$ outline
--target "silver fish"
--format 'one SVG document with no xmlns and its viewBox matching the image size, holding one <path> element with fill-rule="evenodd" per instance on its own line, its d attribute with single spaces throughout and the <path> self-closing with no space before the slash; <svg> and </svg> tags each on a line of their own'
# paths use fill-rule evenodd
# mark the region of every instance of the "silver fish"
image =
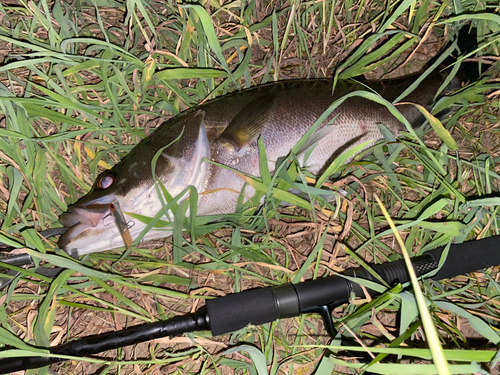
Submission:
<svg viewBox="0 0 500 375">
<path fill-rule="evenodd" d="M 128 230 L 134 240 L 147 225 L 127 214 L 131 213 L 151 217 L 155 216 L 161 208 L 159 192 L 152 174 L 152 162 L 155 154 L 159 153 L 155 168 L 155 174 L 173 198 L 183 192 L 187 186 L 194 186 L 200 194 L 197 215 L 229 214 L 234 212 L 241 194 L 247 199 L 253 196 L 255 190 L 247 185 L 244 190 L 244 180 L 236 173 L 204 160 L 210 160 L 252 176 L 259 176 L 258 138 L 262 136 L 271 172 L 280 157 L 287 156 L 291 149 L 332 103 L 353 90 L 373 90 L 389 101 L 393 101 L 414 81 L 415 77 L 401 80 L 363 84 L 352 81 L 338 82 L 332 93 L 333 81 L 324 79 L 283 81 L 264 85 L 223 96 L 184 112 L 166 122 L 134 148 L 119 164 L 99 176 L 90 192 L 60 217 L 60 222 L 69 229 L 59 240 L 58 246 L 73 256 L 125 246 L 109 205 L 118 204 L 128 223 L 134 223 Z M 351 97 L 343 102 L 315 132 L 317 144 L 307 160 L 307 165 L 312 173 L 318 173 L 342 152 L 362 143 L 381 139 L 382 135 L 377 124 L 384 124 L 395 136 L 405 127 L 382 105 L 361 97 Z M 445 78 L 440 72 L 427 77 L 404 101 L 428 106 Z M 413 126 L 422 120 L 420 112 L 412 105 L 402 105 L 397 107 Z M 166 237 L 172 233 L 167 230 L 153 229 L 145 235 L 144 240 Z M 448 92 L 460 86 L 460 79 L 454 78 L 443 92 Z M 333 131 L 320 133 L 329 121 L 333 121 Z"/>
</svg>

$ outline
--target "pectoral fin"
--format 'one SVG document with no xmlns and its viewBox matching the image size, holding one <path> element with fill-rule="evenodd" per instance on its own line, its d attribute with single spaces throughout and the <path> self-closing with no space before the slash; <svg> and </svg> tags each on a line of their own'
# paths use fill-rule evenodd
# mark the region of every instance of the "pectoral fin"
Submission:
<svg viewBox="0 0 500 375">
<path fill-rule="evenodd" d="M 244 107 L 233 119 L 219 137 L 219 141 L 231 144 L 237 151 L 243 148 L 258 137 L 265 128 L 269 121 L 270 116 L 274 103 L 274 95 L 265 95 L 253 101 Z"/>
</svg>

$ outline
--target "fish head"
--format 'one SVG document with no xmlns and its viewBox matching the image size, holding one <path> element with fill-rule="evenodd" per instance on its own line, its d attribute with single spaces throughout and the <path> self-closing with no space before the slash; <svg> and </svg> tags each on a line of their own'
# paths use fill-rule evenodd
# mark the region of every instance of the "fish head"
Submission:
<svg viewBox="0 0 500 375">
<path fill-rule="evenodd" d="M 179 116 L 158 128 L 154 133 L 139 144 L 119 163 L 111 169 L 99 175 L 89 193 L 75 204 L 69 207 L 67 212 L 62 214 L 59 219 L 60 223 L 69 229 L 59 238 L 58 246 L 72 256 L 77 257 L 85 254 L 124 246 L 122 231 L 116 221 L 116 207 L 123 213 L 122 217 L 133 239 L 140 235 L 147 224 L 134 216 L 153 217 L 163 208 L 160 200 L 161 184 L 172 197 L 184 194 L 180 199 L 185 199 L 187 195 L 184 191 L 189 186 L 194 186 L 199 191 L 203 190 L 209 164 L 202 159 L 210 157 L 210 148 L 204 121 L 204 111 Z M 148 232 L 143 239 L 151 239 L 164 237 L 171 234 L 164 229 Z"/>
</svg>

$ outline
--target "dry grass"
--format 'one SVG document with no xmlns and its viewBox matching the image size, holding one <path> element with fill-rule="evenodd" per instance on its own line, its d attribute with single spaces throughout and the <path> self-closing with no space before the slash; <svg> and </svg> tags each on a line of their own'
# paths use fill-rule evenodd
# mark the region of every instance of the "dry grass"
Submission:
<svg viewBox="0 0 500 375">
<path fill-rule="evenodd" d="M 380 66 L 370 62 L 367 76 L 372 78 L 400 76 L 420 69 L 447 40 L 448 32 L 460 22 L 443 29 L 432 21 L 449 18 L 451 5 L 440 8 L 422 0 L 413 4 L 429 8 L 417 25 L 407 12 L 372 1 L 338 2 L 333 12 L 328 2 L 208 2 L 204 4 L 220 44 L 218 48 L 205 38 L 198 14 L 173 2 L 127 2 L 128 9 L 110 0 L 107 7 L 94 7 L 91 2 L 62 3 L 61 16 L 52 2 L 4 3 L 0 13 L 1 109 L 0 130 L 12 130 L 30 140 L 3 133 L 0 154 L 0 204 L 2 232 L 20 238 L 19 230 L 29 225 L 41 230 L 54 224 L 59 214 L 88 190 L 98 172 L 117 162 L 144 133 L 142 128 L 152 119 L 171 116 L 202 101 L 229 91 L 279 79 L 333 76 L 335 68 L 346 61 L 391 15 L 399 14 L 387 29 L 414 32 L 421 36 L 407 50 Z M 280 208 L 266 224 L 264 218 L 241 225 L 229 225 L 196 239 L 199 252 L 191 252 L 189 235 L 184 236 L 182 263 L 172 264 L 174 251 L 171 239 L 143 246 L 121 260 L 122 251 L 94 254 L 80 261 L 85 268 L 116 274 L 118 278 L 101 280 L 78 270 L 52 292 L 50 280 L 24 277 L 0 297 L 0 326 L 31 344 L 43 347 L 192 312 L 204 304 L 204 299 L 252 288 L 287 283 L 300 273 L 305 279 L 356 266 L 355 253 L 370 263 L 399 257 L 393 235 L 375 237 L 388 227 L 372 200 L 374 191 L 380 194 L 394 219 L 416 218 L 408 213 L 431 195 L 448 197 L 452 203 L 433 217 L 438 221 L 461 222 L 464 226 L 456 237 L 416 226 L 402 233 L 413 253 L 446 243 L 449 239 L 462 240 L 498 234 L 498 203 L 482 207 L 476 213 L 461 211 L 455 198 L 411 152 L 402 152 L 394 162 L 402 194 L 373 154 L 343 169 L 336 184 L 350 193 L 337 207 L 327 206 L 314 213 L 298 209 Z M 213 338 L 206 332 L 191 336 L 160 340 L 99 354 L 96 362 L 76 360 L 50 366 L 58 374 L 200 374 L 259 373 L 259 363 L 270 373 L 306 374 L 311 373 L 355 373 L 355 368 L 332 360 L 342 358 L 321 347 L 331 342 L 317 316 L 283 320 L 263 327 L 250 327 L 229 336 Z M 442 177 L 470 199 L 498 196 L 498 182 L 492 173 L 499 172 L 498 82 L 492 79 L 489 96 L 465 98 L 478 104 L 456 108 L 465 111 L 453 126 L 460 152 L 440 159 L 449 173 Z M 498 324 L 498 276 L 495 271 L 438 283 L 425 282 L 423 287 L 432 301 L 451 301 L 496 328 Z M 389 301 L 381 299 L 363 312 L 363 304 L 341 306 L 334 313 L 341 327 L 350 329 L 361 343 L 387 346 L 401 335 L 401 299 L 394 297 Z M 454 349 L 498 349 L 484 335 L 471 329 L 468 319 L 436 307 L 433 311 L 443 347 Z M 235 78 L 198 79 L 148 80 L 144 70 L 150 56 L 160 71 L 175 66 L 223 67 L 218 50 Z M 404 344 L 411 348 L 428 347 L 420 327 Z M 225 351 L 238 345 L 253 345 L 260 355 Z M 425 139 L 430 150 L 441 147 L 441 140 L 430 134 Z M 43 242 L 41 248 L 30 242 L 30 247 L 43 251 L 53 248 L 53 242 Z M 381 49 L 392 36 L 382 36 L 375 41 Z M 417 363 L 391 356 L 387 363 Z M 324 239 L 319 255 L 309 258 L 313 249 Z M 75 36 L 92 39 L 72 40 L 63 52 L 61 45 Z M 53 301 L 45 311 L 39 310 L 42 300 Z M 464 15 L 477 10 L 464 3 Z M 492 374 L 491 363 L 480 364 Z M 39 116 L 43 108 L 52 110 Z M 365 55 L 377 50 L 374 45 Z"/>
</svg>

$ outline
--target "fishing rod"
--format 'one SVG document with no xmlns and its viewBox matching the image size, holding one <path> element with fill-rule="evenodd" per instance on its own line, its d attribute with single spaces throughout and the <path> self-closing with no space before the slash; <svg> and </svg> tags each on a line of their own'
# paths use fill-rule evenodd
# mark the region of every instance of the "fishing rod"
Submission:
<svg viewBox="0 0 500 375">
<path fill-rule="evenodd" d="M 191 332 L 210 330 L 213 336 L 223 335 L 243 328 L 249 324 L 260 325 L 280 319 L 315 313 L 321 316 L 328 334 L 333 338 L 337 334 L 332 317 L 333 309 L 349 301 L 353 296 L 364 297 L 366 289 L 354 280 L 367 280 L 380 284 L 377 278 L 369 272 L 359 267 L 347 271 L 339 276 L 331 276 L 293 284 L 248 290 L 243 292 L 207 300 L 205 307 L 187 315 L 134 327 L 119 331 L 82 338 L 48 349 L 50 356 L 17 357 L 0 360 L 0 374 L 42 367 L 65 360 L 58 356 L 88 356 L 102 352 L 164 337 L 172 337 Z M 500 264 L 500 237 L 494 237 L 452 245 L 441 267 L 439 265 L 445 247 L 436 248 L 411 259 L 412 265 L 418 277 L 422 277 L 438 281 Z M 371 265 L 372 270 L 389 285 L 408 282 L 410 277 L 403 259 L 383 264 Z M 376 295 L 375 291 L 367 290 L 372 295 Z"/>
</svg>

